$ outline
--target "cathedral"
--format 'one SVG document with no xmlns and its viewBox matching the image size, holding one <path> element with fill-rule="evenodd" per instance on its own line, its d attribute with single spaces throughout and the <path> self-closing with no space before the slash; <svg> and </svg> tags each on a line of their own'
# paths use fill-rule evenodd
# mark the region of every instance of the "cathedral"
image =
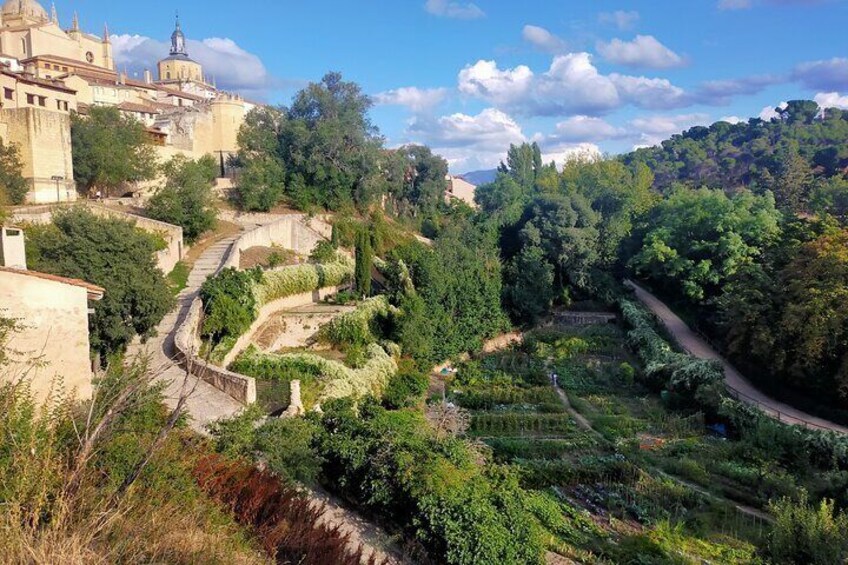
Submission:
<svg viewBox="0 0 848 565">
<path fill-rule="evenodd" d="M 73 173 L 70 133 L 70 115 L 75 112 L 85 115 L 93 106 L 112 106 L 146 126 L 160 162 L 179 155 L 195 158 L 211 154 L 221 162 L 221 177 L 226 176 L 225 162 L 237 149 L 237 135 L 247 112 L 255 106 L 237 95 L 219 91 L 205 76 L 201 64 L 191 59 L 179 18 L 171 37 L 171 49 L 158 63 L 157 78 L 147 69 L 142 78 L 131 78 L 116 68 L 109 31 L 106 25 L 100 36 L 82 32 L 76 13 L 69 29 L 63 29 L 54 5 L 49 14 L 36 0 L 6 0 L 0 11 L 0 140 L 17 145 L 23 164 L 23 174 L 29 186 L 28 203 L 45 203 L 76 200 L 77 196 Z M 142 193 L 151 186 L 131 186 L 125 192 Z"/>
</svg>

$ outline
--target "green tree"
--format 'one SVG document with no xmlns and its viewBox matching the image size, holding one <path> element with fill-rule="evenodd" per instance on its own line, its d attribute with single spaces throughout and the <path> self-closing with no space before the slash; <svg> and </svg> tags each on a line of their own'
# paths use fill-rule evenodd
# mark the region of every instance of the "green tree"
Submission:
<svg viewBox="0 0 848 565">
<path fill-rule="evenodd" d="M 7 144 L 0 138 L 0 208 L 5 205 L 16 205 L 23 204 L 25 200 L 27 192 L 27 186 L 22 174 L 22 164 L 19 151 L 17 146 L 13 144 Z"/>
<path fill-rule="evenodd" d="M 355 284 L 357 293 L 364 298 L 370 296 L 371 292 L 372 272 L 374 258 L 371 240 L 371 235 L 364 229 L 360 229 L 357 238 L 355 250 L 356 261 L 355 270 Z"/>
<path fill-rule="evenodd" d="M 249 211 L 270 211 L 284 196 L 286 177 L 285 167 L 282 160 L 280 140 L 287 115 L 284 109 L 262 106 L 255 109 L 248 113 L 238 135 L 239 154 L 236 163 L 241 168 L 236 181 L 235 193 L 242 208 Z"/>
<path fill-rule="evenodd" d="M 113 193 L 125 184 L 149 180 L 155 176 L 156 168 L 155 152 L 150 144 L 143 124 L 133 118 L 125 116 L 115 107 L 104 107 L 92 106 L 88 116 L 73 113 L 71 131 L 74 173 L 75 178 L 85 191 L 91 193 L 95 188 L 103 190 L 107 194 Z"/>
<path fill-rule="evenodd" d="M 793 212 L 799 212 L 806 209 L 813 182 L 813 176 L 809 163 L 801 157 L 797 150 L 791 149 L 778 154 L 779 164 L 777 175 L 773 183 L 772 187 L 777 205 L 782 209 L 786 209 Z"/>
<path fill-rule="evenodd" d="M 123 351 L 136 334 L 146 338 L 153 334 L 157 325 L 173 305 L 173 298 L 163 274 L 156 265 L 155 254 L 164 244 L 157 238 L 135 228 L 131 222 L 115 219 L 99 218 L 83 209 L 73 209 L 56 213 L 52 224 L 45 226 L 33 226 L 28 231 L 27 260 L 32 269 L 52 274 L 84 280 L 103 287 L 106 291 L 103 299 L 94 304 L 94 313 L 90 318 L 91 348 L 104 354 Z"/>
<path fill-rule="evenodd" d="M 554 292 L 554 269 L 547 260 L 544 252 L 539 246 L 526 246 L 510 264 L 506 270 L 506 302 L 516 319 L 532 324 L 548 312 L 555 297 Z"/>
<path fill-rule="evenodd" d="M 810 206 L 813 211 L 819 214 L 829 214 L 835 217 L 844 225 L 848 225 L 848 180 L 842 177 L 834 177 L 819 184 L 812 192 Z"/>
<path fill-rule="evenodd" d="M 216 163 L 210 155 L 197 160 L 190 160 L 182 156 L 176 156 L 164 166 L 165 184 L 157 190 L 148 202 L 147 213 L 151 218 L 181 226 L 188 241 L 193 242 L 203 233 L 213 228 L 217 217 L 217 210 L 213 202 L 212 186 L 217 173 Z"/>
<path fill-rule="evenodd" d="M 779 235 L 780 213 L 776 211 L 773 197 L 769 194 L 758 196 L 748 193 L 741 193 L 730 199 L 723 191 L 704 189 L 692 190 L 682 188 L 675 191 L 648 215 L 636 236 L 639 250 L 630 260 L 629 264 L 638 275 L 649 279 L 670 291 L 699 304 L 718 295 L 724 283 L 745 265 L 751 264 Z"/>
<path fill-rule="evenodd" d="M 398 171 L 394 171 L 394 180 L 390 192 L 395 210 L 398 214 L 411 217 L 434 215 L 444 201 L 447 184 L 448 164 L 441 156 L 435 155 L 429 147 L 418 145 L 407 145 L 396 150 Z"/>
</svg>

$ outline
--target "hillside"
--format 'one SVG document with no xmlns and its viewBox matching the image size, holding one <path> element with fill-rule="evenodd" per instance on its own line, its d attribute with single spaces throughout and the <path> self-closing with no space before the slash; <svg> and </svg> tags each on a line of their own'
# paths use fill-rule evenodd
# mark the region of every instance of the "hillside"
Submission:
<svg viewBox="0 0 848 565">
<path fill-rule="evenodd" d="M 756 118 L 736 124 L 718 122 L 709 127 L 695 127 L 665 141 L 659 146 L 640 149 L 621 158 L 630 165 L 644 163 L 654 172 L 656 188 L 665 193 L 676 182 L 698 187 L 704 186 L 732 191 L 743 188 L 759 191 L 768 189 L 779 192 L 781 178 L 790 172 L 788 167 L 796 155 L 800 157 L 808 172 L 818 178 L 828 178 L 845 171 L 848 163 L 848 113 L 838 109 L 823 110 L 813 101 L 792 101 L 769 122 Z"/>
</svg>

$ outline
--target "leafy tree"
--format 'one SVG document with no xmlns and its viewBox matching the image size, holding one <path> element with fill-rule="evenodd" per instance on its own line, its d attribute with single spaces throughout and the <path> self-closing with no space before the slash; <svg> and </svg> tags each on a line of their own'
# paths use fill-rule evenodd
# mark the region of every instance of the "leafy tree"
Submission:
<svg viewBox="0 0 848 565">
<path fill-rule="evenodd" d="M 148 202 L 147 213 L 151 218 L 181 226 L 188 241 L 193 242 L 203 233 L 214 227 L 217 215 L 217 210 L 214 205 L 211 188 L 216 176 L 216 163 L 210 155 L 195 161 L 178 155 L 163 167 L 166 182 L 164 186 L 160 187 Z"/>
<path fill-rule="evenodd" d="M 238 135 L 239 152 L 236 164 L 241 168 L 237 179 L 235 193 L 242 207 L 250 211 L 268 211 L 276 205 L 284 195 L 286 170 L 281 159 L 280 139 L 287 115 L 282 109 L 265 106 L 260 106 L 248 113 Z"/>
<path fill-rule="evenodd" d="M 813 181 L 813 176 L 808 162 L 801 157 L 797 150 L 787 150 L 777 156 L 779 163 L 777 174 L 772 186 L 777 205 L 793 212 L 798 212 L 806 209 L 809 196 Z"/>
<path fill-rule="evenodd" d="M 262 279 L 261 269 L 254 269 L 247 271 L 240 271 L 229 267 L 213 277 L 206 280 L 200 290 L 200 296 L 203 301 L 206 315 L 201 334 L 216 343 L 227 337 L 237 337 L 245 333 L 256 318 L 256 300 L 253 290 L 254 285 Z"/>
<path fill-rule="evenodd" d="M 664 288 L 697 303 L 716 296 L 724 283 L 745 265 L 749 264 L 778 238 L 780 214 L 775 210 L 773 197 L 769 194 L 758 196 L 748 193 L 742 193 L 730 198 L 721 191 L 705 189 L 693 190 L 680 188 L 674 192 L 648 215 L 636 236 L 640 249 L 630 260 L 630 265 L 637 274 L 650 279 Z"/>
<path fill-rule="evenodd" d="M 135 335 L 149 337 L 173 304 L 173 298 L 163 274 L 155 264 L 155 253 L 164 245 L 160 240 L 135 228 L 131 222 L 115 219 L 99 218 L 83 209 L 73 209 L 56 213 L 52 224 L 45 226 L 32 226 L 28 232 L 28 262 L 34 270 L 62 276 L 81 279 L 103 287 L 106 291 L 103 300 L 94 304 L 94 314 L 90 318 L 92 348 L 104 354 L 122 351 Z"/>
<path fill-rule="evenodd" d="M 554 292 L 554 269 L 547 260 L 544 251 L 538 246 L 529 246 L 524 248 L 516 258 L 511 262 L 506 271 L 506 302 L 516 319 L 533 324 L 549 310 L 555 297 Z"/>
<path fill-rule="evenodd" d="M 317 481 L 323 461 L 321 456 L 313 449 L 313 445 L 320 431 L 320 426 L 310 419 L 303 418 L 289 419 L 274 418 L 270 420 L 255 431 L 254 451 L 262 453 L 263 457 L 271 471 L 279 476 L 309 485 Z"/>
<path fill-rule="evenodd" d="M 835 217 L 844 225 L 848 224 L 848 180 L 842 177 L 835 177 L 821 183 L 813 189 L 811 197 L 811 209 L 818 214 L 829 214 Z"/>
<path fill-rule="evenodd" d="M 16 205 L 23 204 L 25 200 L 27 192 L 27 186 L 22 174 L 22 164 L 18 147 L 13 144 L 7 144 L 0 138 L 0 208 L 4 205 Z"/>
<path fill-rule="evenodd" d="M 92 106 L 88 116 L 73 114 L 71 131 L 74 172 L 75 178 L 88 193 L 97 188 L 102 189 L 107 194 L 115 191 L 125 184 L 153 179 L 156 171 L 156 163 L 154 151 L 150 144 L 143 124 L 131 117 L 124 116 L 117 108 Z"/>
<path fill-rule="evenodd" d="M 374 259 L 370 234 L 362 228 L 358 233 L 355 251 L 356 258 L 355 273 L 355 282 L 357 293 L 362 297 L 368 297 L 371 293 L 372 271 Z"/>
<path fill-rule="evenodd" d="M 776 520 L 768 541 L 767 552 L 774 563 L 798 565 L 826 565 L 844 563 L 848 558 L 848 515 L 836 510 L 833 501 L 823 500 L 818 507 L 810 506 L 808 495 L 804 493 L 799 500 L 784 499 L 771 503 L 770 509 Z"/>
<path fill-rule="evenodd" d="M 448 164 L 441 156 L 435 155 L 429 147 L 418 145 L 408 145 L 395 150 L 396 168 L 392 173 L 390 193 L 395 211 L 399 214 L 407 217 L 432 216 L 444 202 L 447 184 Z"/>
<path fill-rule="evenodd" d="M 383 404 L 391 409 L 399 409 L 412 407 L 420 404 L 429 387 L 429 377 L 425 372 L 420 370 L 407 360 L 401 360 L 399 371 L 390 380 L 383 394 Z"/>
</svg>

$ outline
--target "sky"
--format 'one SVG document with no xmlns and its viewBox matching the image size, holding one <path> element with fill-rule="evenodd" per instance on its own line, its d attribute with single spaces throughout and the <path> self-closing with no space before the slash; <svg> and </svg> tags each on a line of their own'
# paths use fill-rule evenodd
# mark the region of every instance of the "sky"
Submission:
<svg viewBox="0 0 848 565">
<path fill-rule="evenodd" d="M 60 0 L 55 3 L 63 25 L 69 26 L 73 12 L 78 11 L 83 29 L 99 34 L 108 21 L 118 65 L 136 75 L 166 55 L 177 10 L 187 37 L 190 56 L 202 63 L 221 89 L 236 91 L 255 101 L 286 105 L 298 89 L 332 71 L 338 71 L 373 98 L 372 118 L 390 147 L 423 142 L 448 159 L 454 174 L 495 167 L 511 143 L 538 141 L 547 160 L 561 162 L 573 154 L 618 153 L 657 143 L 692 126 L 773 116 L 775 107 L 791 99 L 815 99 L 825 106 L 848 108 L 848 0 L 329 0 L 203 0 L 120 2 L 113 0 Z"/>
</svg>

